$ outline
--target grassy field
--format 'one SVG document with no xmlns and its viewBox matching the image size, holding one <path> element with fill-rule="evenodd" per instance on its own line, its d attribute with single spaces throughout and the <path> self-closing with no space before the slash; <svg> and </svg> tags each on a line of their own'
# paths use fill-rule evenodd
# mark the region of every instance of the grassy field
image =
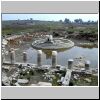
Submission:
<svg viewBox="0 0 100 100">
<path fill-rule="evenodd" d="M 64 35 L 75 37 L 76 35 L 76 38 L 82 38 L 89 39 L 87 38 L 91 39 L 90 38 L 97 40 L 98 38 L 98 27 L 97 23 L 93 24 L 80 24 L 70 23 L 66 24 L 62 22 L 46 21 L 32 21 L 34 22 L 26 21 L 19 21 L 15 20 L 17 21 L 2 21 L 2 35 L 11 35 L 18 34 L 31 33 L 29 34 L 36 32 L 53 32 L 51 33 L 55 36 L 66 36 Z"/>
</svg>

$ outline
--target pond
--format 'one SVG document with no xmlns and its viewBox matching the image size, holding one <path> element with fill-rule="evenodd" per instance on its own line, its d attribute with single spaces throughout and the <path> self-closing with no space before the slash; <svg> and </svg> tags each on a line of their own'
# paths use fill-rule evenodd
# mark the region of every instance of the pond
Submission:
<svg viewBox="0 0 100 100">
<path fill-rule="evenodd" d="M 98 49 L 96 48 L 88 49 L 90 48 L 85 48 L 74 46 L 74 47 L 68 50 L 58 52 L 57 58 L 57 62 L 59 65 L 63 65 L 63 66 L 67 65 L 68 58 L 69 59 L 71 59 L 83 56 L 86 60 L 90 60 L 91 64 L 91 67 L 94 68 L 98 68 Z M 30 47 L 31 48 L 27 49 L 28 57 L 28 62 L 32 63 L 36 63 L 37 51 L 34 49 Z M 51 51 L 43 51 L 43 57 L 42 55 L 43 60 L 42 58 L 42 64 L 51 64 L 52 63 L 51 59 L 51 55 L 52 55 Z"/>
<path fill-rule="evenodd" d="M 86 61 L 87 60 L 90 60 L 91 64 L 91 68 L 98 68 L 98 48 L 86 48 L 75 46 L 71 48 L 66 50 L 66 49 L 58 51 L 57 59 L 57 63 L 60 65 L 64 65 L 63 66 L 67 65 L 68 58 L 69 59 L 74 59 L 78 57 L 84 57 Z M 37 62 L 37 50 L 31 47 L 31 43 L 27 43 L 29 44 L 26 44 L 18 48 L 20 49 L 16 50 L 16 60 L 17 62 L 21 62 L 23 61 L 22 59 L 23 57 L 21 56 L 23 56 L 22 52 L 25 51 L 26 51 L 28 55 L 27 59 L 29 60 L 27 62 L 36 64 Z M 51 58 L 52 54 L 51 50 L 43 50 L 42 59 L 42 64 L 50 65 L 52 63 Z M 9 60 L 9 56 L 10 55 L 6 56 L 6 59 Z"/>
</svg>

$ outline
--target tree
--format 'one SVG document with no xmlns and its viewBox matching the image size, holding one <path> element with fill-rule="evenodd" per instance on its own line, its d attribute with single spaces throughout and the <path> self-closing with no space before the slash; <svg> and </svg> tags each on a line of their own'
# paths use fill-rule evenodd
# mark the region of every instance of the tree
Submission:
<svg viewBox="0 0 100 100">
<path fill-rule="evenodd" d="M 80 24 L 84 23 L 83 22 L 83 20 L 81 19 L 75 19 L 74 22 Z"/>
<path fill-rule="evenodd" d="M 69 19 L 65 18 L 64 23 L 67 24 L 71 23 L 71 21 Z"/>
<path fill-rule="evenodd" d="M 30 18 L 30 22 L 33 23 L 33 18 Z"/>
<path fill-rule="evenodd" d="M 60 20 L 58 21 L 62 23 L 64 21 Z"/>
<path fill-rule="evenodd" d="M 34 18 L 30 18 L 31 22 L 33 19 Z"/>
</svg>

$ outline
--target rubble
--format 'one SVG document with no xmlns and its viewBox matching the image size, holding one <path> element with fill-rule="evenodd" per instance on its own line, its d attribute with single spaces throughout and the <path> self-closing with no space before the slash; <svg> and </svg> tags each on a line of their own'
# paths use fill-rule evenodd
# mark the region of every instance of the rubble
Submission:
<svg viewBox="0 0 100 100">
<path fill-rule="evenodd" d="M 20 83 L 25 84 L 29 82 L 27 79 L 18 79 L 17 82 Z"/>
<path fill-rule="evenodd" d="M 15 86 L 21 86 L 20 83 L 19 85 L 17 81 L 15 84 Z"/>
<path fill-rule="evenodd" d="M 41 86 L 52 86 L 52 84 L 48 82 L 38 82 L 38 85 Z"/>
<path fill-rule="evenodd" d="M 86 66 L 85 65 L 85 64 L 81 62 L 79 62 L 79 63 L 74 66 L 81 68 Z"/>
<path fill-rule="evenodd" d="M 85 78 L 84 80 L 90 83 L 91 81 L 91 79 Z"/>
<path fill-rule="evenodd" d="M 12 65 L 8 63 L 4 62 L 6 63 L 2 66 L 2 69 L 7 70 L 12 72 L 11 76 L 8 77 L 5 75 L 2 76 L 4 77 L 2 81 L 3 85 L 10 86 L 10 85 L 21 86 L 25 85 L 30 86 L 53 86 L 51 85 L 57 86 L 55 85 L 64 86 L 68 86 L 74 83 L 70 83 L 71 80 L 76 80 L 76 81 L 80 80 L 80 76 L 92 75 L 97 76 L 98 70 L 99 69 L 86 69 L 85 67 L 85 63 L 80 61 L 76 64 L 73 63 L 74 64 L 73 67 L 71 63 L 71 66 L 70 67 L 68 63 L 68 66 L 63 66 L 55 64 L 57 65 L 54 67 L 53 67 L 50 65 L 45 65 L 37 66 L 36 64 L 24 63 L 17 63 L 16 61 L 16 63 Z M 43 82 L 39 80 L 36 83 L 38 84 L 35 84 L 31 82 L 29 82 L 33 80 L 30 78 L 34 77 L 34 73 L 39 73 L 41 77 L 42 77 L 44 81 Z M 91 83 L 91 80 L 87 78 L 86 80 L 86 78 L 83 80 L 89 83 Z M 83 59 L 81 56 L 79 59 Z M 73 62 L 75 61 L 71 60 L 69 60 Z M 54 80 L 54 85 L 53 83 Z M 38 77 L 37 75 L 36 77 Z M 75 83 L 74 85 L 76 85 Z M 43 74 L 40 74 L 41 73 Z M 41 82 L 38 82 L 39 81 Z"/>
<path fill-rule="evenodd" d="M 38 84 L 32 84 L 29 86 L 38 86 Z"/>
<path fill-rule="evenodd" d="M 10 81 L 8 77 L 6 76 L 2 76 L 2 84 L 5 86 L 10 86 Z"/>
</svg>

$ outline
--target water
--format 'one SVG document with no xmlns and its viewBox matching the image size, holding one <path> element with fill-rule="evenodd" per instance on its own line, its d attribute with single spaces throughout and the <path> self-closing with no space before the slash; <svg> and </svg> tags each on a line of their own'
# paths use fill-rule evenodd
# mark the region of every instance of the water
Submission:
<svg viewBox="0 0 100 100">
<path fill-rule="evenodd" d="M 91 64 L 91 68 L 98 68 L 98 48 L 86 48 L 75 46 L 67 50 L 63 49 L 63 50 L 58 51 L 57 59 L 57 63 L 60 65 L 64 65 L 63 66 L 67 65 L 68 58 L 69 59 L 73 59 L 79 57 L 84 57 L 86 61 L 87 60 L 90 60 Z M 23 56 L 22 52 L 25 51 L 26 51 L 28 55 L 27 59 L 28 57 L 28 61 L 26 62 L 31 63 L 32 63 L 36 64 L 37 62 L 37 50 L 35 50 L 35 49 L 31 47 L 31 44 L 27 44 L 26 42 L 26 44 L 20 47 L 19 46 L 19 50 L 16 50 L 16 61 L 19 62 L 23 62 Z M 51 60 L 52 52 L 47 50 L 43 50 L 42 60 L 42 64 L 49 64 L 49 66 L 52 62 Z M 10 55 L 6 56 L 6 59 L 9 60 L 9 56 Z"/>
<path fill-rule="evenodd" d="M 94 48 L 90 49 L 89 48 L 85 48 L 74 46 L 74 47 L 68 50 L 58 52 L 57 58 L 57 62 L 59 65 L 63 65 L 63 66 L 67 65 L 68 58 L 69 59 L 71 59 L 79 57 L 84 57 L 86 61 L 87 60 L 90 60 L 91 64 L 91 67 L 94 68 L 98 68 L 98 48 Z M 31 47 L 28 49 L 27 48 L 28 58 L 28 62 L 33 63 L 37 63 L 37 58 L 36 60 L 37 56 L 37 51 Z M 48 51 L 43 51 L 42 62 L 42 64 L 51 64 L 52 63 L 51 58 L 51 51 L 46 52 Z"/>
</svg>

